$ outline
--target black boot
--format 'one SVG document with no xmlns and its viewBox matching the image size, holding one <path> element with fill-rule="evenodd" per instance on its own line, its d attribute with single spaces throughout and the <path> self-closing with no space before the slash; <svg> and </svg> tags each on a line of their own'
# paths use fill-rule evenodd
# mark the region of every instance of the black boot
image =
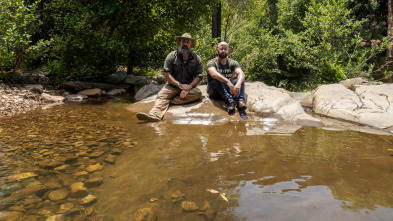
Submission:
<svg viewBox="0 0 393 221">
<path fill-rule="evenodd" d="M 230 103 L 227 107 L 228 114 L 233 114 L 235 111 L 235 104 L 234 103 Z"/>
</svg>

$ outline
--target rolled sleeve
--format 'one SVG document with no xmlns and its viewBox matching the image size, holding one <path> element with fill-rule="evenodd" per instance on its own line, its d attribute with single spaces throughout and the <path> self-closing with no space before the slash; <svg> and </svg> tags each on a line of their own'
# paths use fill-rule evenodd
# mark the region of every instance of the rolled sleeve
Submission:
<svg viewBox="0 0 393 221">
<path fill-rule="evenodd" d="M 174 59 L 174 53 L 169 53 L 167 56 L 165 61 L 164 64 L 163 72 L 169 72 L 171 75 L 173 72 L 173 68 L 174 68 L 173 66 L 175 57 Z"/>
</svg>

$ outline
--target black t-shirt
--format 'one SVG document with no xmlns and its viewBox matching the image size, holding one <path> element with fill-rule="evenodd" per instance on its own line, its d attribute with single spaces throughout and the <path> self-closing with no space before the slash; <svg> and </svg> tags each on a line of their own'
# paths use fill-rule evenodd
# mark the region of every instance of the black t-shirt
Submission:
<svg viewBox="0 0 393 221">
<path fill-rule="evenodd" d="M 207 69 L 211 68 L 209 67 L 215 67 L 218 72 L 231 81 L 233 80 L 233 76 L 234 72 L 237 68 L 240 68 L 240 66 L 238 62 L 230 58 L 227 58 L 227 63 L 225 64 L 224 65 L 219 62 L 217 57 L 215 58 L 210 60 L 207 64 Z M 208 82 L 210 82 L 212 78 L 209 73 L 208 75 Z"/>
</svg>

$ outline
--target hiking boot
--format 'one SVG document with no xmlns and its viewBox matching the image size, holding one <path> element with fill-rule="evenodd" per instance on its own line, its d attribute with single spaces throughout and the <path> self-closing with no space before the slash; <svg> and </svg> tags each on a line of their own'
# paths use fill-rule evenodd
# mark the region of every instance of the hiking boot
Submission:
<svg viewBox="0 0 393 221">
<path fill-rule="evenodd" d="M 228 114 L 233 114 L 235 111 L 235 104 L 234 103 L 230 103 L 227 107 L 227 110 Z"/>
<path fill-rule="evenodd" d="M 237 106 L 238 111 L 243 111 L 247 109 L 247 107 L 244 101 L 243 100 L 239 100 Z"/>
<path fill-rule="evenodd" d="M 138 112 L 136 116 L 138 119 L 139 120 L 143 121 L 156 122 L 161 120 L 156 116 L 148 113 L 140 112 L 139 113 Z"/>
</svg>

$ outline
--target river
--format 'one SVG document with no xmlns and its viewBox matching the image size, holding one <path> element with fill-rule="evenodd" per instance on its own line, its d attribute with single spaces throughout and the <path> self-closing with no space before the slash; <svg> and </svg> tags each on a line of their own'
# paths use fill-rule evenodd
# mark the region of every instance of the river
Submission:
<svg viewBox="0 0 393 221">
<path fill-rule="evenodd" d="M 251 127 L 267 130 L 276 126 L 275 119 L 267 119 L 256 122 L 238 121 L 215 125 L 186 125 L 168 121 L 153 123 L 139 123 L 134 114 L 126 110 L 128 102 L 120 99 L 115 101 L 80 104 L 65 104 L 42 111 L 38 111 L 4 120 L 0 124 L 2 150 L 0 156 L 3 160 L 0 181 L 3 199 L 22 187 L 24 182 L 44 181 L 49 175 L 40 175 L 15 184 L 9 181 L 10 175 L 29 171 L 30 161 L 26 162 L 26 154 L 12 155 L 12 149 L 22 150 L 40 148 L 36 153 L 57 156 L 50 151 L 64 149 L 68 142 L 75 148 L 88 145 L 77 145 L 81 142 L 106 142 L 97 146 L 121 149 L 122 154 L 118 155 L 114 164 L 108 164 L 98 158 L 75 154 L 86 159 L 85 163 L 68 163 L 72 169 L 50 175 L 53 179 L 61 173 L 72 174 L 90 164 L 101 163 L 105 166 L 100 173 L 104 183 L 88 188 L 89 193 L 98 199 L 88 207 L 95 211 L 83 217 L 93 220 L 132 220 L 138 211 L 151 211 L 158 220 L 349 220 L 393 220 L 393 136 L 371 134 L 348 130 L 334 131 L 313 127 L 301 127 L 291 134 L 260 134 L 249 132 Z M 60 205 L 69 202 L 78 203 L 69 197 L 65 199 L 35 205 L 34 210 L 47 209 L 48 213 L 39 213 L 34 216 L 47 217 L 58 214 Z M 185 212 L 181 204 L 186 201 L 208 210 Z M 48 202 L 48 194 L 37 194 L 44 202 Z M 26 199 L 21 199 L 20 207 L 26 207 Z M 59 182 L 62 186 L 57 188 L 70 188 L 63 182 Z M 75 181 L 86 182 L 86 176 Z M 11 211 L 8 205 L 2 211 Z M 24 212 L 23 216 L 27 217 L 29 212 Z"/>
</svg>

